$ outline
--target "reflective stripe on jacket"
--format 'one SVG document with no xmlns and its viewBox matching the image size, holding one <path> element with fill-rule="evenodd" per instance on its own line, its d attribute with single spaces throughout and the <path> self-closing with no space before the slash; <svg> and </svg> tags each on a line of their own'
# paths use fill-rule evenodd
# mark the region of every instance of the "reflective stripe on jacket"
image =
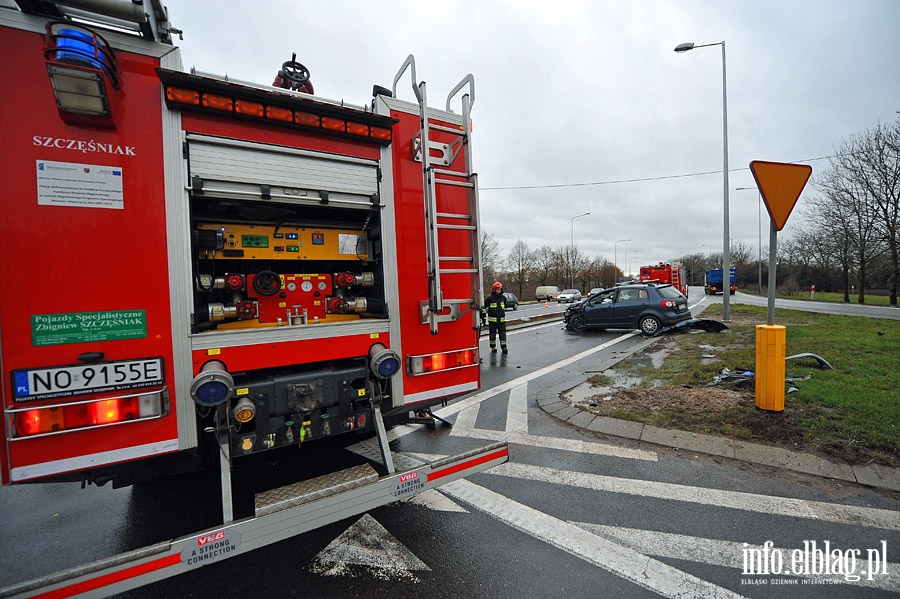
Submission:
<svg viewBox="0 0 900 599">
<path fill-rule="evenodd" d="M 505 297 L 502 295 L 497 295 L 493 293 L 485 299 L 484 312 L 486 313 L 488 322 L 506 322 L 505 315 Z"/>
</svg>

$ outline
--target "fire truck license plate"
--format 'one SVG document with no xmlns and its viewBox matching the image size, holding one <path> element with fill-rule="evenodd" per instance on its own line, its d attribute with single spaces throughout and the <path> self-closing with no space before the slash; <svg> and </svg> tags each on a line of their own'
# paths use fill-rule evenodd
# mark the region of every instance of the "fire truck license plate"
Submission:
<svg viewBox="0 0 900 599">
<path fill-rule="evenodd" d="M 15 401 L 24 401 L 71 396 L 79 394 L 124 390 L 159 385 L 164 382 L 163 361 L 159 358 L 152 358 L 112 362 L 104 362 L 58 367 L 38 368 L 12 372 Z"/>
</svg>

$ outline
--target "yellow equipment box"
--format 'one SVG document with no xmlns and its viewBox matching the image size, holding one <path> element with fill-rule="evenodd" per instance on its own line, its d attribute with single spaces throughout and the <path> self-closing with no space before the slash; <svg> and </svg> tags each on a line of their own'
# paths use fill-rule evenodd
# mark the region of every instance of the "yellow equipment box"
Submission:
<svg viewBox="0 0 900 599">
<path fill-rule="evenodd" d="M 271 260 L 368 260 L 368 246 L 367 235 L 360 230 L 264 225 L 250 225 L 207 223 L 198 225 L 198 231 L 209 232 L 203 236 L 205 243 L 199 250 L 199 257 L 204 259 Z"/>
</svg>

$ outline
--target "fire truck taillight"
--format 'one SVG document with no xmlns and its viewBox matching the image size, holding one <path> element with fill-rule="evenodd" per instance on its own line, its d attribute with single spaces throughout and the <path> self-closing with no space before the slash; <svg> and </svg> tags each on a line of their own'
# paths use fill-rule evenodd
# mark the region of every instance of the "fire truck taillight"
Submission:
<svg viewBox="0 0 900 599">
<path fill-rule="evenodd" d="M 104 426 L 159 417 L 165 413 L 165 389 L 156 392 L 46 407 L 17 410 L 13 411 L 14 418 L 13 437 L 15 439 L 67 432 L 93 427 Z"/>
<path fill-rule="evenodd" d="M 410 375 L 423 375 L 443 371 L 474 366 L 477 364 L 477 350 L 474 348 L 433 354 L 408 357 L 408 371 Z"/>
<path fill-rule="evenodd" d="M 190 392 L 195 403 L 203 407 L 213 407 L 228 401 L 234 390 L 234 380 L 221 361 L 212 360 L 205 363 L 201 368 L 199 374 L 195 376 L 192 382 Z"/>
</svg>

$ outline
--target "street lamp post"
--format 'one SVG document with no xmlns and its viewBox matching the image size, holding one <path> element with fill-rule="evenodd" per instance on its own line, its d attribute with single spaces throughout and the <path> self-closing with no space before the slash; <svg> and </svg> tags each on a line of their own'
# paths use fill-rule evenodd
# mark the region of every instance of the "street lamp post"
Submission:
<svg viewBox="0 0 900 599">
<path fill-rule="evenodd" d="M 620 242 L 631 242 L 631 239 L 626 239 L 622 240 L 616 240 L 614 244 L 614 283 L 614 287 L 617 283 L 617 244 Z"/>
<path fill-rule="evenodd" d="M 746 187 L 739 187 L 734 190 L 751 190 L 758 191 L 758 265 L 758 291 L 761 295 L 762 274 L 761 261 L 761 204 L 762 206 L 761 192 L 758 188 Z"/>
<path fill-rule="evenodd" d="M 730 258 L 729 235 L 729 188 L 728 177 L 729 173 L 728 158 L 727 111 L 726 60 L 725 40 L 721 42 L 709 44 L 696 45 L 691 42 L 679 44 L 674 50 L 678 53 L 686 52 L 696 48 L 721 45 L 722 51 L 723 131 L 723 158 L 724 162 L 723 171 L 724 220 L 723 283 L 723 322 L 730 322 Z M 728 286 L 725 285 L 724 281 L 728 281 Z"/>
<path fill-rule="evenodd" d="M 571 218 L 571 288 L 574 288 L 575 255 L 574 254 L 574 223 L 575 219 L 586 216 L 590 215 L 590 211 L 582 214 L 575 216 Z"/>
<path fill-rule="evenodd" d="M 630 275 L 630 269 L 629 254 L 638 252 L 636 251 L 638 250 L 627 250 L 625 251 L 626 263 L 626 276 Z"/>
</svg>

